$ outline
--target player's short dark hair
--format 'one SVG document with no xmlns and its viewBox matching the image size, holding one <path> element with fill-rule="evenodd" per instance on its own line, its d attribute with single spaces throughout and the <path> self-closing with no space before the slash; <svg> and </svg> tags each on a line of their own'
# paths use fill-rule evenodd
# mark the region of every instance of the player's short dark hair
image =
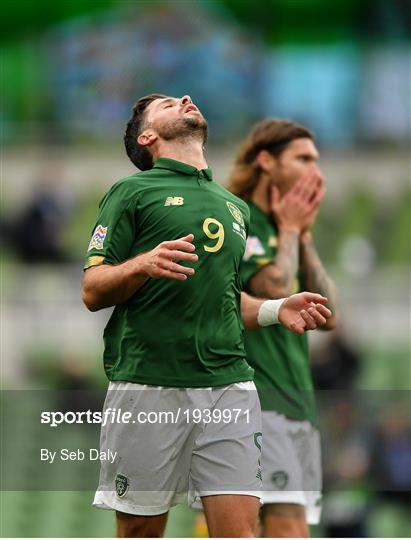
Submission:
<svg viewBox="0 0 411 540">
<path fill-rule="evenodd" d="M 166 95 L 153 93 L 140 98 L 134 105 L 132 109 L 132 115 L 127 124 L 124 136 L 124 142 L 126 151 L 129 158 L 133 163 L 137 167 L 141 170 L 147 170 L 152 168 L 153 164 L 152 156 L 147 147 L 142 146 L 137 142 L 137 138 L 144 128 L 145 121 L 144 114 L 146 109 L 154 100 L 166 98 Z"/>
<path fill-rule="evenodd" d="M 233 170 L 229 180 L 228 189 L 237 195 L 246 199 L 250 197 L 259 179 L 260 171 L 256 158 L 260 151 L 265 150 L 269 152 L 275 157 L 279 157 L 289 144 L 296 139 L 307 138 L 314 140 L 314 134 L 303 126 L 292 121 L 272 118 L 268 118 L 256 124 L 242 145 L 237 155 Z"/>
</svg>

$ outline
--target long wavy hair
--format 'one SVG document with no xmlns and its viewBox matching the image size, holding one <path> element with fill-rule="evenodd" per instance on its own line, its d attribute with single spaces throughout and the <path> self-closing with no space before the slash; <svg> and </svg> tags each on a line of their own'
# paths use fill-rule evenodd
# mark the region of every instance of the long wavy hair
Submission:
<svg viewBox="0 0 411 540">
<path fill-rule="evenodd" d="M 293 140 L 301 138 L 307 138 L 314 139 L 314 135 L 308 129 L 292 121 L 279 119 L 267 118 L 256 124 L 245 140 L 240 148 L 235 161 L 233 169 L 228 182 L 227 189 L 236 195 L 244 199 L 249 199 L 260 178 L 261 171 L 256 158 L 261 150 L 265 150 L 271 153 L 273 156 L 278 157 Z"/>
</svg>

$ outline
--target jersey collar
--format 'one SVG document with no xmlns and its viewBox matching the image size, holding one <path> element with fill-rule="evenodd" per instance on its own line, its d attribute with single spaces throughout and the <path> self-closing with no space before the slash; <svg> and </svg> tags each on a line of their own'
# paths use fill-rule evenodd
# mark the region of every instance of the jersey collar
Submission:
<svg viewBox="0 0 411 540">
<path fill-rule="evenodd" d="M 154 163 L 153 168 L 158 169 L 163 169 L 170 170 L 191 176 L 202 177 L 209 181 L 213 181 L 212 170 L 209 168 L 199 170 L 195 167 L 179 161 L 168 158 L 158 158 Z"/>
</svg>

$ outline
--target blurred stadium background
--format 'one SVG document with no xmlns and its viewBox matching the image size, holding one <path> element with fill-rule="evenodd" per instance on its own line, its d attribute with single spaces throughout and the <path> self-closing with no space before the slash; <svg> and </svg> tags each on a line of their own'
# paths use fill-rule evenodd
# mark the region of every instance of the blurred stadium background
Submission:
<svg viewBox="0 0 411 540">
<path fill-rule="evenodd" d="M 2 389 L 16 390 L 11 415 L 2 415 L 2 431 L 12 435 L 15 446 L 29 447 L 39 436 L 38 419 L 31 416 L 27 390 L 104 389 L 101 334 L 109 312 L 88 313 L 79 299 L 82 262 L 100 198 L 113 182 L 133 172 L 122 147 L 122 134 L 131 106 L 137 97 L 155 91 L 177 96 L 189 93 L 210 122 L 208 158 L 218 180 L 225 183 L 238 143 L 252 123 L 268 115 L 295 119 L 315 131 L 328 190 L 315 232 L 319 250 L 341 293 L 342 326 L 332 334 L 312 334 L 313 370 L 321 408 L 324 446 L 324 509 L 322 525 L 312 531 L 315 536 L 411 536 L 410 307 L 411 214 L 410 210 L 411 6 L 408 0 L 355 0 L 169 1 L 63 0 L 59 2 L 7 1 L 4 5 L 1 27 L 2 87 L 2 185 L 0 235 L 3 252 L 1 268 L 1 333 Z M 65 491 L 63 479 L 60 491 L 2 491 L 2 536 L 113 536 L 113 515 L 90 508 L 91 491 Z M 183 507 L 173 510 L 166 534 L 179 537 L 205 534 L 203 528 L 195 526 L 193 512 Z M 29 453 L 11 455 L 6 448 L 1 470 L 12 470 L 19 487 L 19 475 L 34 476 L 38 460 Z M 52 410 L 56 394 L 42 392 L 44 401 Z M 73 428 L 69 440 L 84 440 L 84 434 Z"/>
</svg>

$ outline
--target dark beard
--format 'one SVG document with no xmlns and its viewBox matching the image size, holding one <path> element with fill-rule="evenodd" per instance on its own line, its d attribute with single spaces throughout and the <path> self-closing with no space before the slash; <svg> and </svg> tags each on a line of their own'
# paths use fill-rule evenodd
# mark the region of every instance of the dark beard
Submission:
<svg viewBox="0 0 411 540">
<path fill-rule="evenodd" d="M 178 139 L 193 138 L 201 140 L 203 145 L 206 143 L 208 135 L 208 124 L 204 118 L 200 118 L 186 117 L 174 122 L 169 122 L 156 129 L 156 130 L 161 138 L 167 141 Z"/>
</svg>

